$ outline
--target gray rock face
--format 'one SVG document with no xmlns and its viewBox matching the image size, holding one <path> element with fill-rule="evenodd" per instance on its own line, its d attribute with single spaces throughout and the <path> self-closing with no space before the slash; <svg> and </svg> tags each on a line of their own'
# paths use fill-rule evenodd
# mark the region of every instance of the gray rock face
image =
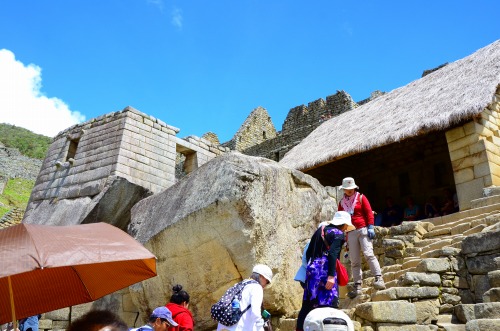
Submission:
<svg viewBox="0 0 500 331">
<path fill-rule="evenodd" d="M 207 163 L 165 191 L 142 200 L 133 207 L 129 232 L 158 256 L 158 276 L 131 290 L 137 306 L 142 308 L 143 318 L 147 310 L 163 304 L 171 294 L 173 284 L 180 283 L 194 299 L 190 306 L 196 319 L 197 328 L 206 329 L 216 326 L 209 315 L 211 305 L 216 302 L 229 286 L 249 276 L 255 263 L 264 263 L 271 267 L 275 275 L 271 286 L 264 290 L 264 305 L 273 315 L 290 315 L 300 307 L 302 290 L 293 278 L 299 266 L 303 246 L 310 237 L 320 222 L 331 218 L 335 207 L 334 201 L 314 178 L 297 171 L 284 168 L 277 163 L 266 159 L 247 156 L 237 153 L 229 153 Z"/>
<path fill-rule="evenodd" d="M 83 197 L 76 199 L 66 199 L 50 201 L 44 200 L 34 203 L 34 207 L 27 211 L 23 220 L 24 223 L 55 225 L 73 225 L 86 223 L 105 222 L 116 226 L 125 230 L 130 220 L 130 211 L 133 205 L 138 201 L 151 194 L 149 191 L 140 186 L 131 183 L 125 179 L 113 176 L 107 180 L 105 185 L 100 194 L 94 197 Z"/>
</svg>

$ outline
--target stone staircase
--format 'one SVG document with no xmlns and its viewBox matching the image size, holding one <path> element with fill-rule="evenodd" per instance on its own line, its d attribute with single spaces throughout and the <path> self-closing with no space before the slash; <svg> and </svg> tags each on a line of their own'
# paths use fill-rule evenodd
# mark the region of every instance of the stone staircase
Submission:
<svg viewBox="0 0 500 331">
<path fill-rule="evenodd" d="M 377 238 L 374 242 L 374 250 L 381 264 L 383 277 L 386 284 L 386 290 L 375 291 L 372 287 L 374 279 L 365 263 L 363 278 L 363 294 L 352 300 L 346 297 L 341 300 L 341 307 L 355 323 L 356 329 L 365 331 L 416 330 L 420 331 L 429 330 L 500 330 L 500 194 L 472 202 L 475 208 L 450 215 L 418 222 L 407 223 L 391 228 L 376 228 Z M 461 245 L 469 245 L 477 241 L 481 242 L 481 237 L 485 237 L 483 244 L 475 245 L 470 249 L 463 250 Z M 341 296 L 350 290 L 349 285 Z M 349 261 L 344 261 L 345 265 L 349 266 Z"/>
</svg>

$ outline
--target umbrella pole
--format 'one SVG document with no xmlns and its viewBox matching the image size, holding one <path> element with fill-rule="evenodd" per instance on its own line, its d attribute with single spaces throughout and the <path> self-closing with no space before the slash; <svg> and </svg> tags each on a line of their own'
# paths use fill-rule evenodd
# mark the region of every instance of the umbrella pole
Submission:
<svg viewBox="0 0 500 331">
<path fill-rule="evenodd" d="M 8 276 L 8 280 L 9 292 L 11 308 L 12 318 L 14 330 L 16 330 L 18 326 L 17 320 L 15 314 L 14 298 L 13 296 L 12 285 L 10 276 Z"/>
</svg>

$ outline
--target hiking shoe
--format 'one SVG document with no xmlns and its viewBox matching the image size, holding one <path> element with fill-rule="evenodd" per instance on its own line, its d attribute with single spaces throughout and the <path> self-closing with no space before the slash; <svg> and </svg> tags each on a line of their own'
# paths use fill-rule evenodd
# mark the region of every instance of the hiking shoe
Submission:
<svg viewBox="0 0 500 331">
<path fill-rule="evenodd" d="M 361 284 L 356 284 L 358 283 L 354 284 L 354 287 L 352 291 L 348 292 L 347 296 L 352 299 L 353 299 L 359 295 L 363 294 L 362 293 L 362 289 Z"/>
<path fill-rule="evenodd" d="M 373 283 L 373 287 L 377 290 L 382 290 L 386 288 L 384 281 L 382 277 L 383 276 L 377 276 L 376 275 L 375 280 Z"/>
</svg>

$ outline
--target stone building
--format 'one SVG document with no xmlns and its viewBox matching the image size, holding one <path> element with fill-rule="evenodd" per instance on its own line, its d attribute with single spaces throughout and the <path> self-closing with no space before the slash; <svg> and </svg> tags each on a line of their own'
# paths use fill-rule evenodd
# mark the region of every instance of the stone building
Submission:
<svg viewBox="0 0 500 331">
<path fill-rule="evenodd" d="M 362 190 L 379 210 L 383 208 L 386 195 L 402 199 L 411 195 L 421 205 L 431 196 L 442 196 L 444 188 L 456 189 L 461 210 L 469 210 L 472 201 L 494 193 L 500 184 L 500 41 L 496 41 L 471 55 L 444 67 L 359 107 L 348 114 L 342 114 L 321 125 L 292 150 L 280 161 L 283 165 L 303 171 L 318 179 L 324 185 L 333 186 L 340 185 L 343 177 L 353 176 Z"/>
<path fill-rule="evenodd" d="M 99 201 L 111 199 L 121 196 L 123 205 L 127 200 L 132 205 L 145 194 L 157 193 L 171 186 L 176 182 L 175 173 L 175 165 L 178 152 L 184 156 L 184 173 L 189 173 L 216 156 L 222 154 L 226 149 L 205 139 L 192 136 L 182 139 L 175 136 L 180 130 L 155 118 L 142 113 L 131 107 L 127 107 L 121 111 L 110 113 L 64 130 L 55 137 L 49 149 L 31 194 L 24 221 L 40 223 L 36 219 L 42 217 L 45 223 L 56 224 L 60 222 L 69 222 L 75 224 L 82 222 L 98 221 L 110 217 L 107 221 L 113 224 L 126 226 L 127 220 L 110 220 L 121 215 L 116 211 L 102 214 L 103 206 L 99 207 Z M 132 188 L 137 197 L 132 199 L 134 194 L 125 194 L 125 187 Z M 120 181 L 121 185 L 112 185 L 116 180 Z M 109 200 L 107 204 L 111 210 L 117 206 L 109 206 Z M 124 216 L 128 214 L 123 207 Z M 63 216 L 70 219 L 62 221 Z"/>
</svg>

